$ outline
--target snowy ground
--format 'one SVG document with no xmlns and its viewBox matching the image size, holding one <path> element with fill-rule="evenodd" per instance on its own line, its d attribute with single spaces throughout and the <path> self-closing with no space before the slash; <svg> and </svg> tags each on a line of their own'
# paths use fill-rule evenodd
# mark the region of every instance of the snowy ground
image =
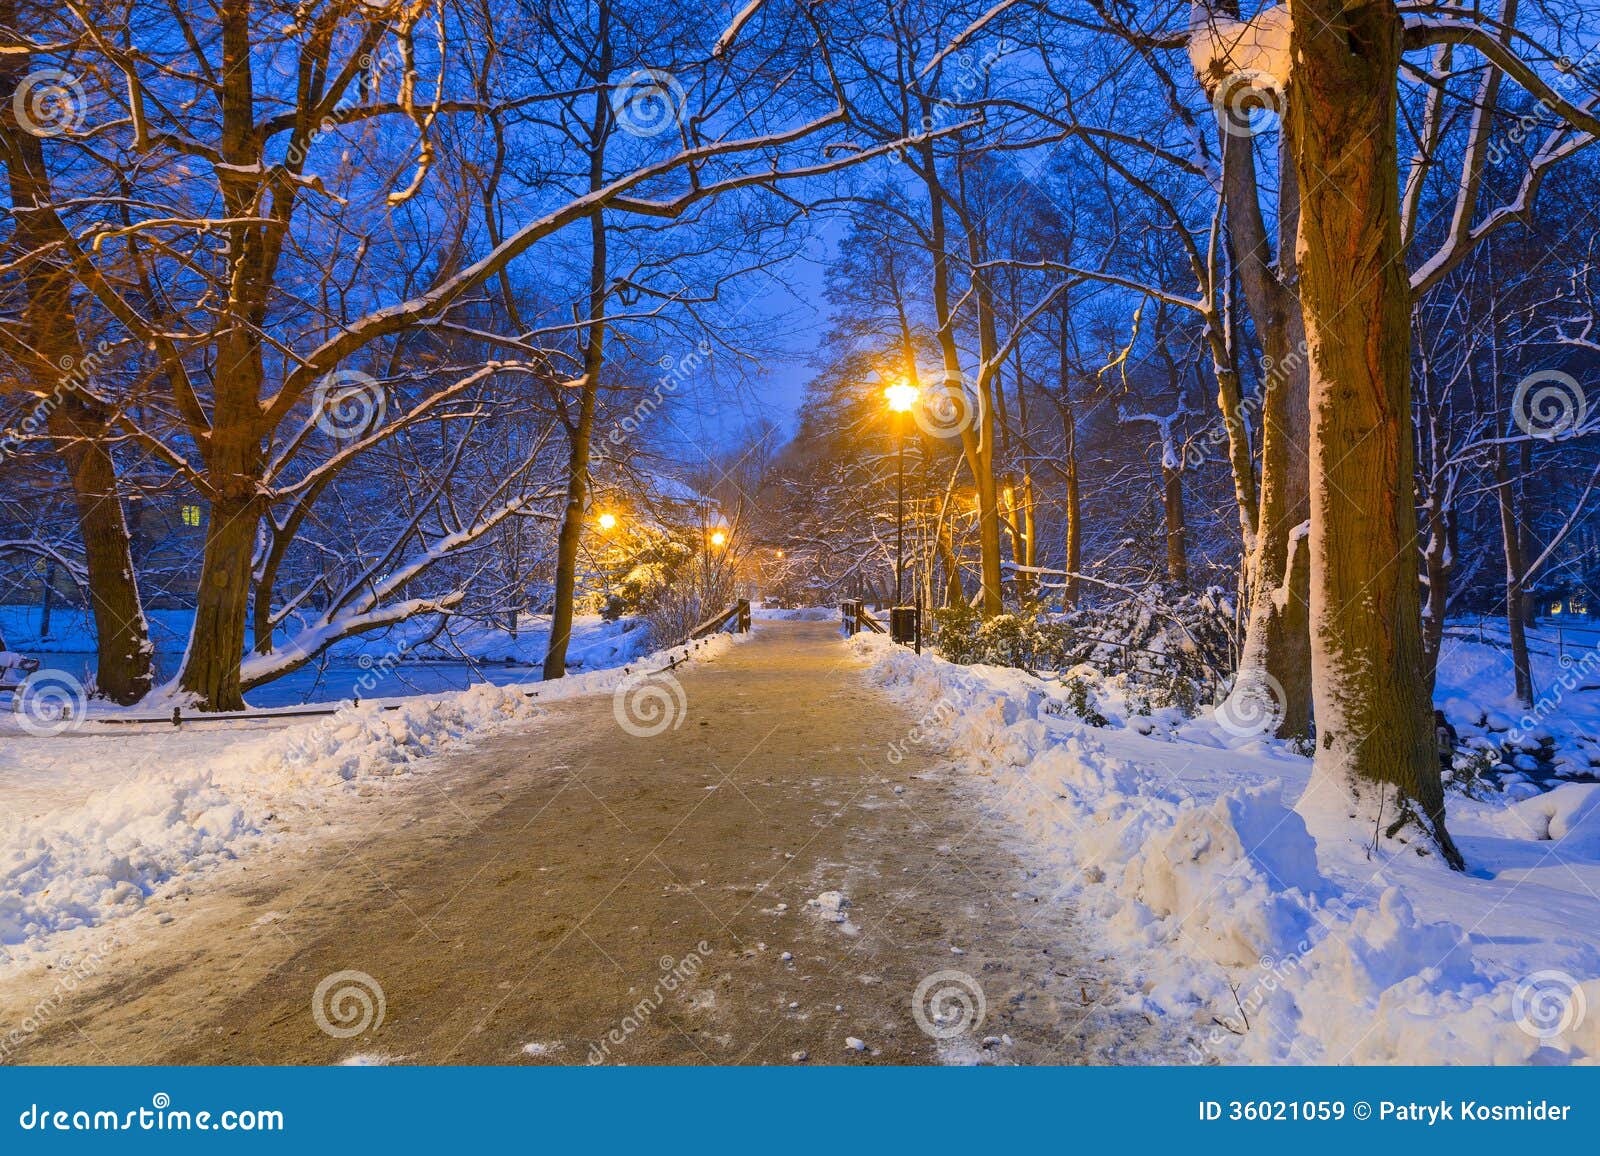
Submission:
<svg viewBox="0 0 1600 1156">
<path fill-rule="evenodd" d="M 1513 698 L 1513 671 L 1506 627 L 1503 622 L 1452 621 L 1447 628 L 1435 698 L 1456 728 L 1463 746 L 1487 752 L 1499 768 L 1494 778 L 1511 793 L 1526 797 L 1539 789 L 1532 784 L 1554 778 L 1587 777 L 1600 768 L 1600 624 L 1543 622 L 1529 633 L 1530 662 L 1536 701 L 1533 711 L 1524 710 Z"/>
<path fill-rule="evenodd" d="M 1449 822 L 1470 866 L 1466 876 L 1450 872 L 1437 860 L 1355 829 L 1335 791 L 1310 779 L 1310 762 L 1273 740 L 1232 735 L 1205 712 L 1193 720 L 1171 710 L 1129 716 L 1127 703 L 1109 691 L 1095 703 L 1110 725 L 1095 728 L 1078 721 L 1063 687 L 1008 668 L 956 666 L 864 634 L 851 643 L 875 660 L 873 678 L 926 713 L 907 743 L 936 739 L 954 744 L 989 787 L 988 798 L 1019 826 L 1111 953 L 1141 976 L 1138 1009 L 1189 1030 L 1194 1061 L 1282 1063 L 1562 1063 L 1600 1060 L 1600 783 L 1566 783 L 1545 794 L 1524 783 L 1475 800 L 1451 794 Z M 1491 648 L 1474 642 L 1448 655 L 1446 680 L 1462 713 L 1479 713 L 1464 697 L 1470 686 L 1495 686 Z M 1589 726 L 1566 715 L 1543 722 L 1563 735 Z"/>
<path fill-rule="evenodd" d="M 341 798 L 399 788 L 440 768 L 440 757 L 504 726 L 534 723 L 542 703 L 615 687 L 626 674 L 610 668 L 524 688 L 481 683 L 463 692 L 390 699 L 377 697 L 304 722 L 248 720 L 188 724 L 176 733 L 167 725 L 116 726 L 92 722 L 51 738 L 10 730 L 0 736 L 0 979 L 10 964 L 62 946 L 55 937 L 85 931 L 139 909 L 158 888 L 202 874 L 210 867 L 274 841 L 291 815 L 302 829 L 333 823 Z M 695 651 L 697 659 L 730 644 L 729 636 L 718 636 Z M 662 665 L 655 655 L 632 666 L 634 672 Z"/>
</svg>

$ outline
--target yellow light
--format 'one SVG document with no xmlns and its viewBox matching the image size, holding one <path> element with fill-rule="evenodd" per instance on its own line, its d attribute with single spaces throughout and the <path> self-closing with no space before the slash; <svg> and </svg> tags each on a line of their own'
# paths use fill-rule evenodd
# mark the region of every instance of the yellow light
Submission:
<svg viewBox="0 0 1600 1156">
<path fill-rule="evenodd" d="M 597 520 L 597 524 L 602 531 L 611 531 L 617 524 L 617 519 L 614 514 L 608 512 L 600 514 Z"/>
<path fill-rule="evenodd" d="M 723 531 L 718 530 L 712 533 L 710 540 L 713 546 L 722 547 L 726 542 L 726 535 Z"/>
<path fill-rule="evenodd" d="M 776 551 L 776 556 L 778 559 L 782 559 L 786 556 L 784 550 L 780 549 Z"/>
<path fill-rule="evenodd" d="M 884 391 L 890 410 L 894 412 L 908 412 L 917 404 L 920 392 L 916 386 L 902 381 L 887 386 Z"/>
</svg>

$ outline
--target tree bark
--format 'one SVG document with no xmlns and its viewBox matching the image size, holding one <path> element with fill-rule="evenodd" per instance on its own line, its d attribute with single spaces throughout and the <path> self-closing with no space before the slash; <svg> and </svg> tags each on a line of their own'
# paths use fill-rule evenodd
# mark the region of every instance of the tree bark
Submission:
<svg viewBox="0 0 1600 1156">
<path fill-rule="evenodd" d="M 986 380 L 973 383 L 977 394 L 975 420 L 960 431 L 964 455 L 974 479 L 977 503 L 980 558 L 981 608 L 985 618 L 997 615 L 1003 611 L 1000 523 L 997 488 L 993 472 L 995 421 Z M 955 332 L 955 320 L 951 297 L 945 193 L 938 176 L 936 155 L 932 139 L 925 139 L 918 145 L 918 155 L 929 200 L 930 224 L 928 244 L 932 269 L 932 295 L 945 378 L 942 385 L 963 410 L 972 403 L 965 395 L 964 377 Z M 920 108 L 924 122 L 930 124 L 934 109 L 931 99 L 923 95 Z M 992 352 L 980 332 L 980 361 Z"/>
<path fill-rule="evenodd" d="M 116 480 L 115 465 L 106 443 L 108 418 L 100 404 L 70 392 L 50 415 L 47 425 L 70 475 L 80 535 L 84 545 L 88 592 L 96 630 L 96 693 L 121 705 L 131 705 L 151 690 L 153 651 L 135 577 L 130 537 Z"/>
<path fill-rule="evenodd" d="M 1280 167 L 1279 226 L 1276 269 L 1261 210 L 1253 141 L 1247 136 L 1224 132 L 1224 195 L 1228 209 L 1228 239 L 1262 347 L 1261 456 L 1255 527 L 1247 566 L 1249 599 L 1245 635 L 1235 687 L 1269 687 L 1281 712 L 1277 737 L 1298 740 L 1310 734 L 1312 690 L 1309 633 L 1285 628 L 1285 613 L 1306 624 L 1307 588 L 1278 585 L 1281 578 L 1306 573 L 1289 566 L 1290 537 L 1309 517 L 1309 479 L 1305 456 L 1309 440 L 1308 363 L 1302 307 L 1296 290 L 1295 235 L 1299 197 L 1292 156 L 1286 155 Z M 1292 154 L 1290 122 L 1284 121 L 1284 148 Z"/>
<path fill-rule="evenodd" d="M 138 701 L 151 689 L 153 653 L 135 576 L 131 540 L 109 445 L 110 409 L 87 390 L 91 369 L 72 307 L 70 271 L 38 262 L 29 265 L 21 278 L 26 290 L 24 328 L 29 355 L 25 358 L 41 407 L 50 407 L 45 426 L 66 467 L 85 553 L 88 591 L 96 628 L 96 693 L 124 706 Z M 56 213 L 41 140 L 17 123 L 12 100 L 21 79 L 31 67 L 30 55 L 0 55 L 0 152 L 6 165 L 16 249 L 28 253 L 68 234 Z M 19 27 L 14 0 L 0 0 L 0 26 Z"/>
<path fill-rule="evenodd" d="M 1076 450 L 1076 417 L 1070 390 L 1070 376 L 1067 305 L 1063 304 L 1059 333 L 1059 394 L 1057 405 L 1062 429 L 1063 445 L 1061 471 L 1064 485 L 1065 527 L 1063 568 L 1066 572 L 1062 587 L 1062 606 L 1065 611 L 1076 609 L 1079 586 L 1077 575 L 1081 567 L 1082 547 L 1081 495 Z"/>
<path fill-rule="evenodd" d="M 1515 694 L 1520 705 L 1529 710 L 1535 705 L 1527 637 L 1527 593 L 1524 588 L 1525 563 L 1523 549 L 1525 536 L 1504 446 L 1496 446 L 1493 469 L 1505 565 L 1505 604 L 1514 675 Z"/>
<path fill-rule="evenodd" d="M 1430 698 L 1420 677 L 1422 654 L 1410 421 L 1410 293 L 1400 234 L 1396 113 L 1403 22 L 1393 0 L 1292 0 L 1290 138 L 1301 193 L 1298 256 L 1310 358 L 1311 469 L 1310 616 L 1318 738 L 1314 769 L 1319 780 L 1353 793 L 1362 819 L 1388 814 L 1417 820 L 1452 867 L 1464 866 L 1448 833 Z"/>
<path fill-rule="evenodd" d="M 1183 496 L 1183 467 L 1163 464 L 1163 503 L 1165 531 L 1167 576 L 1170 583 L 1180 591 L 1188 587 L 1188 579 L 1186 548 L 1186 529 Z"/>
<path fill-rule="evenodd" d="M 590 216 L 591 255 L 589 296 L 584 339 L 584 369 L 576 419 L 568 421 L 569 451 L 566 502 L 558 538 L 550 637 L 543 665 L 544 680 L 564 678 L 573 619 L 577 562 L 587 501 L 594 418 L 604 360 L 608 282 L 607 233 L 603 210 Z M 603 187 L 605 176 L 605 141 L 611 115 L 608 92 L 603 85 L 596 93 L 589 130 L 590 191 Z M 598 12 L 596 76 L 603 82 L 608 78 L 614 61 L 609 32 L 610 4 L 601 3 Z M 657 645 L 667 645 L 676 640 L 659 638 Z"/>
<path fill-rule="evenodd" d="M 259 512 L 254 494 L 234 494 L 217 498 L 211 503 L 196 599 L 196 612 L 189 645 L 179 677 L 180 690 L 193 698 L 203 711 L 244 710 L 240 675 L 250 594 L 251 562 Z"/>
</svg>

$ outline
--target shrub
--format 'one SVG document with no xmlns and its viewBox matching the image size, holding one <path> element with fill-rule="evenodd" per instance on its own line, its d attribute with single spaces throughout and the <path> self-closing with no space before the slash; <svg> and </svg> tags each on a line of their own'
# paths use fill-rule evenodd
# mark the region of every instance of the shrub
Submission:
<svg viewBox="0 0 1600 1156">
<path fill-rule="evenodd" d="M 962 664 L 969 664 L 981 660 L 977 657 L 976 636 L 981 620 L 981 615 L 975 608 L 963 604 L 935 610 L 932 615 L 933 624 L 932 641 L 941 654 L 949 661 Z"/>
<path fill-rule="evenodd" d="M 1082 722 L 1093 727 L 1107 727 L 1110 721 L 1097 709 L 1092 688 L 1087 678 L 1078 677 L 1070 680 L 1065 684 L 1067 706 Z"/>
</svg>

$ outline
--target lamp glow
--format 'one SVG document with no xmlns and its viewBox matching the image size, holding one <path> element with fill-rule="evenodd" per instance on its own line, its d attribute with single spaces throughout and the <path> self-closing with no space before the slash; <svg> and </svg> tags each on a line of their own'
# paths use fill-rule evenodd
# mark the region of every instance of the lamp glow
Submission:
<svg viewBox="0 0 1600 1156">
<path fill-rule="evenodd" d="M 712 533 L 710 540 L 713 546 L 722 547 L 726 542 L 726 535 L 722 530 L 717 530 Z"/>
<path fill-rule="evenodd" d="M 614 514 L 607 512 L 599 515 L 597 522 L 599 528 L 603 531 L 609 531 L 615 528 L 617 524 L 617 519 Z"/>
<path fill-rule="evenodd" d="M 897 382 L 886 387 L 884 393 L 890 410 L 897 413 L 910 411 L 916 404 L 921 391 L 914 385 L 904 382 Z"/>
</svg>

